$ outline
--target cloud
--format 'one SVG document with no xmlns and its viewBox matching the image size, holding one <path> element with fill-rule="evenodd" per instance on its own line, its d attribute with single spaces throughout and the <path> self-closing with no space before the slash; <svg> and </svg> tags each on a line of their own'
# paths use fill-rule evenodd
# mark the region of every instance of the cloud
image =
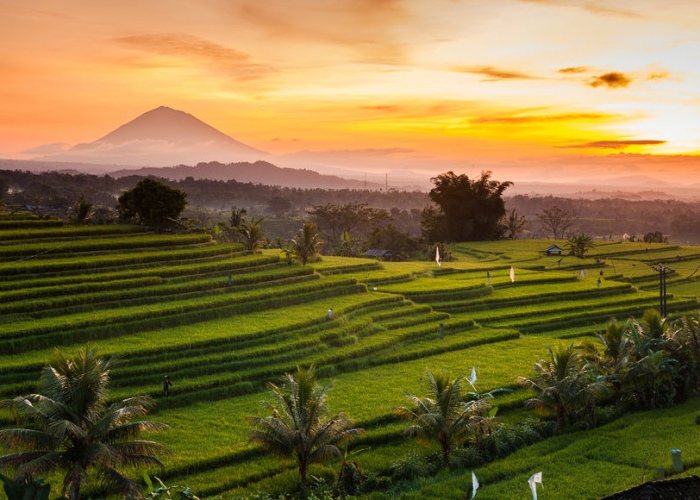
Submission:
<svg viewBox="0 0 700 500">
<path fill-rule="evenodd" d="M 653 72 L 647 75 L 646 80 L 668 79 L 670 78 L 670 75 L 668 71 L 663 70 L 659 71 Z"/>
<path fill-rule="evenodd" d="M 371 148 L 357 149 L 335 150 L 301 151 L 289 156 L 300 155 L 307 155 L 311 154 L 320 158 L 327 157 L 360 158 L 388 158 L 415 153 L 415 150 L 407 148 L 401 148 L 395 147 L 393 148 Z"/>
<path fill-rule="evenodd" d="M 488 77 L 488 81 L 514 79 L 537 79 L 537 77 L 520 72 L 500 69 L 490 66 L 453 66 L 452 71 L 463 73 L 479 74 Z"/>
<path fill-rule="evenodd" d="M 38 154 L 43 155 L 56 154 L 61 153 L 69 149 L 70 145 L 65 143 L 52 143 L 50 144 L 45 144 L 21 151 L 22 154 Z"/>
<path fill-rule="evenodd" d="M 470 124 L 521 124 L 544 123 L 560 122 L 583 121 L 594 121 L 610 119 L 612 115 L 600 113 L 565 113 L 561 114 L 539 115 L 533 115 L 515 114 L 503 116 L 483 116 L 470 120 Z"/>
<path fill-rule="evenodd" d="M 128 36 L 116 38 L 118 43 L 131 49 L 146 53 L 177 58 L 185 60 L 189 63 L 198 62 L 202 64 L 215 66 L 219 69 L 225 69 L 233 73 L 237 78 L 242 80 L 260 78 L 276 72 L 272 67 L 252 62 L 249 54 L 241 51 L 194 36 L 186 34 L 172 33 L 162 33 L 160 34 L 148 34 Z"/>
<path fill-rule="evenodd" d="M 617 9 L 604 5 L 604 2 L 599 2 L 585 1 L 583 2 L 576 2 L 576 8 L 577 7 L 590 12 L 594 14 L 609 15 L 631 18 L 644 18 L 638 11 Z M 572 3 L 571 0 L 519 0 L 525 3 L 529 3 L 545 5 L 561 6 L 568 8 L 572 7 Z"/>
<path fill-rule="evenodd" d="M 631 83 L 632 79 L 620 72 L 611 72 L 591 78 L 587 83 L 592 87 L 606 86 L 609 88 L 626 88 Z"/>
<path fill-rule="evenodd" d="M 578 66 L 576 67 L 570 67 L 559 69 L 558 72 L 564 74 L 577 74 L 584 73 L 590 70 L 588 68 L 584 66 Z"/>
<path fill-rule="evenodd" d="M 400 111 L 404 108 L 402 106 L 394 105 L 367 105 L 365 106 L 360 106 L 359 109 L 364 110 L 376 111 L 381 112 L 395 112 Z"/>
<path fill-rule="evenodd" d="M 331 2 L 320 2 L 316 0 L 296 0 L 292 9 L 289 0 L 266 0 L 265 2 L 245 0 L 237 8 L 237 17 L 267 32 L 276 39 L 286 38 L 316 45 L 328 44 L 348 48 L 360 54 L 360 59 L 369 62 L 384 64 L 402 64 L 407 62 L 404 45 L 396 39 L 396 27 L 410 20 L 409 12 L 403 5 L 403 0 L 335 0 Z"/>
<path fill-rule="evenodd" d="M 602 141 L 597 141 L 585 143 L 577 145 L 565 146 L 562 148 L 578 148 L 587 149 L 591 148 L 604 149 L 612 149 L 619 150 L 634 146 L 649 146 L 662 145 L 668 142 L 664 140 L 604 140 Z"/>
</svg>

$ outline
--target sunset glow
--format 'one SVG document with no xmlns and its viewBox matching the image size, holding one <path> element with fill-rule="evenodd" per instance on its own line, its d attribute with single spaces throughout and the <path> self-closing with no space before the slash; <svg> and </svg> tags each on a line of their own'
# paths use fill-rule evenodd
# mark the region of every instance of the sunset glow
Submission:
<svg viewBox="0 0 700 500">
<path fill-rule="evenodd" d="M 0 158 L 30 159 L 96 139 L 146 111 L 162 105 L 186 111 L 241 142 L 274 155 L 277 164 L 348 173 L 416 173 L 428 176 L 447 170 L 493 170 L 495 179 L 528 180 L 645 175 L 700 180 L 700 3 L 696 0 L 497 0 L 272 0 L 132 1 L 43 0 L 23 2 L 0 0 L 0 97 Z"/>
</svg>

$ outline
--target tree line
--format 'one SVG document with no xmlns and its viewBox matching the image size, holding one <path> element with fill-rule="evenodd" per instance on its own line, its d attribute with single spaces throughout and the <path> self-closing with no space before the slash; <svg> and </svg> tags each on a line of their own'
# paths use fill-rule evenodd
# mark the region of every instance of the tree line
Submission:
<svg viewBox="0 0 700 500">
<path fill-rule="evenodd" d="M 201 225 L 210 227 L 227 217 L 231 206 L 243 207 L 252 215 L 266 220 L 271 239 L 281 235 L 289 238 L 297 229 L 271 227 L 271 220 L 307 220 L 316 207 L 354 205 L 389 212 L 392 224 L 396 231 L 435 242 L 465 239 L 487 239 L 495 237 L 564 239 L 575 233 L 583 233 L 595 237 L 620 237 L 625 234 L 640 240 L 648 233 L 657 232 L 676 243 L 700 243 L 700 203 L 674 200 L 657 200 L 651 201 L 602 198 L 593 200 L 548 196 L 508 196 L 507 189 L 512 183 L 494 181 L 490 175 L 472 178 L 448 172 L 433 178 L 434 188 L 430 192 L 306 189 L 288 188 L 230 181 L 197 180 L 188 178 L 179 181 L 155 180 L 188 194 L 185 216 Z M 117 220 L 117 198 L 143 180 L 141 176 L 114 177 L 53 172 L 35 173 L 19 171 L 0 170 L 0 201 L 8 209 L 26 209 L 67 218 L 73 216 L 82 200 L 90 205 L 89 220 L 96 222 L 107 222 Z M 540 215 L 561 211 L 574 223 L 567 227 L 547 227 Z M 504 203 L 500 226 L 494 234 L 489 219 L 501 213 L 500 200 Z M 491 196 L 482 197 L 479 189 L 488 188 L 490 182 L 495 189 Z M 459 217 L 444 216 L 448 205 L 458 210 Z M 455 236 L 444 238 L 445 227 Z"/>
</svg>

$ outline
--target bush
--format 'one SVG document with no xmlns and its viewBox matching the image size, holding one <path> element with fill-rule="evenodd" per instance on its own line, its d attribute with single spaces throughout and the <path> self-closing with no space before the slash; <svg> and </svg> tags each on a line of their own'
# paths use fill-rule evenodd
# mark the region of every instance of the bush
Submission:
<svg viewBox="0 0 700 500">
<path fill-rule="evenodd" d="M 436 472 L 440 461 L 431 462 L 427 456 L 414 452 L 406 455 L 400 458 L 390 466 L 390 472 L 392 479 L 397 480 L 404 479 L 411 480 L 418 477 L 425 477 L 431 475 Z"/>
</svg>

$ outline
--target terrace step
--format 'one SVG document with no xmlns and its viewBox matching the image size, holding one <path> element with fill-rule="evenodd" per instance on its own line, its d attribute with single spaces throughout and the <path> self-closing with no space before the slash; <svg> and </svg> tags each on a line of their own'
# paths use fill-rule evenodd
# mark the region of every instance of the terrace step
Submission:
<svg viewBox="0 0 700 500">
<path fill-rule="evenodd" d="M 230 283 L 225 272 L 204 280 L 200 279 L 181 280 L 171 283 L 161 279 L 158 283 L 154 283 L 154 278 L 135 280 L 125 280 L 120 287 L 118 282 L 108 282 L 109 286 L 101 291 L 97 288 L 93 291 L 81 293 L 63 294 L 48 298 L 37 298 L 29 293 L 9 293 L 0 295 L 3 300 L 7 294 L 10 299 L 0 304 L 0 314 L 24 313 L 31 314 L 35 318 L 72 314 L 91 310 L 149 304 L 224 293 L 238 292 L 262 286 L 275 286 L 314 279 L 313 270 L 309 268 L 292 268 L 280 263 L 264 270 L 253 273 L 231 275 Z M 200 278 L 198 275 L 190 278 Z M 37 288 L 29 291 L 36 292 Z"/>
<path fill-rule="evenodd" d="M 100 270 L 139 269 L 145 267 L 162 265 L 167 262 L 172 265 L 180 263 L 185 264 L 191 263 L 196 259 L 201 260 L 209 258 L 222 258 L 231 254 L 231 248 L 217 245 L 195 246 L 191 245 L 177 250 L 163 250 L 135 253 L 114 254 L 78 259 L 67 257 L 61 257 L 54 259 L 34 260 L 26 260 L 19 262 L 6 262 L 0 263 L 0 275 L 11 277 L 37 278 L 84 272 L 88 270 Z"/>
<path fill-rule="evenodd" d="M 622 294 L 633 294 L 637 291 L 628 284 L 622 284 L 618 286 L 609 286 L 599 289 L 567 291 L 531 293 L 520 297 L 504 298 L 497 291 L 492 296 L 469 302 L 430 302 L 434 309 L 451 313 L 465 313 L 489 310 L 493 311 L 504 308 L 518 306 L 526 306 L 538 304 L 585 298 L 618 296 Z"/>
<path fill-rule="evenodd" d="M 183 263 L 166 262 L 162 264 L 156 263 L 146 266 L 126 266 L 85 274 L 86 270 L 80 269 L 73 273 L 67 273 L 63 275 L 26 278 L 17 277 L 0 282 L 0 293 L 4 291 L 23 290 L 33 288 L 68 286 L 79 284 L 88 285 L 92 283 L 97 283 L 139 278 L 155 277 L 174 280 L 179 278 L 186 279 L 191 276 L 205 276 L 223 272 L 255 272 L 256 268 L 279 264 L 279 257 L 273 256 L 255 255 L 249 252 L 241 252 L 233 255 L 219 255 L 214 258 L 196 259 Z"/>
<path fill-rule="evenodd" d="M 178 249 L 182 247 L 214 243 L 211 236 L 206 234 L 192 234 L 164 236 L 160 235 L 143 235 L 138 234 L 122 238 L 70 238 L 45 242 L 24 242 L 12 245 L 0 245 L 0 262 L 13 261 L 32 259 L 43 260 L 49 258 L 73 257 L 88 255 L 98 255 L 111 254 L 118 250 L 122 253 L 126 251 L 143 252 L 152 249 Z"/>
<path fill-rule="evenodd" d="M 0 352 L 15 353 L 46 345 L 62 345 L 100 338 L 106 338 L 173 325 L 188 321 L 195 322 L 268 308 L 301 303 L 318 298 L 322 294 L 329 297 L 366 291 L 366 286 L 357 284 L 356 279 L 339 277 L 335 279 L 327 278 L 289 286 L 285 285 L 261 290 L 248 291 L 242 294 L 231 293 L 204 297 L 193 300 L 178 300 L 163 304 L 143 305 L 106 310 L 88 314 L 76 314 L 16 322 L 12 324 L 0 324 Z"/>
</svg>

